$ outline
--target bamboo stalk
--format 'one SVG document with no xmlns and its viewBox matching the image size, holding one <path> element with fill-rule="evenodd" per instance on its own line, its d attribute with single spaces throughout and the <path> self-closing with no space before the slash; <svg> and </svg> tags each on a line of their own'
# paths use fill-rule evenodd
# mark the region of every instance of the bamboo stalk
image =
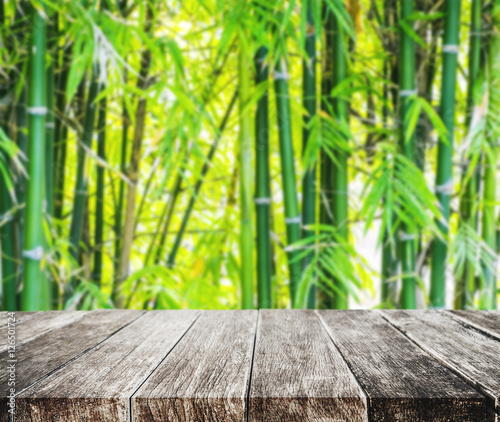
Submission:
<svg viewBox="0 0 500 422">
<path fill-rule="evenodd" d="M 337 228 L 337 233 L 346 243 L 348 239 L 348 155 L 346 151 L 339 148 L 334 153 L 335 157 L 333 164 L 333 201 L 332 205 L 333 219 L 333 225 Z M 336 15 L 333 20 L 333 86 L 336 87 L 347 78 L 347 45 L 345 37 L 344 30 Z M 333 306 L 334 309 L 348 309 L 348 292 L 345 284 L 346 280 L 334 280 L 337 290 L 334 297 Z M 334 116 L 341 126 L 348 127 L 348 106 L 346 100 L 341 93 L 341 97 L 334 98 Z"/>
<path fill-rule="evenodd" d="M 323 60 L 321 86 L 322 95 L 321 106 L 323 112 L 329 114 L 333 112 L 334 102 L 331 93 L 333 86 L 333 55 L 329 53 L 333 50 L 333 35 L 334 29 L 333 14 L 324 4 L 323 8 L 324 20 L 326 21 L 324 30 L 325 36 L 325 49 L 323 52 Z M 324 225 L 333 225 L 333 215 L 331 205 L 333 202 L 333 180 L 332 176 L 333 170 L 333 163 L 331 158 L 323 148 L 320 153 L 320 222 Z M 321 309 L 330 309 L 333 307 L 335 292 L 330 288 L 323 284 L 318 289 L 318 307 Z"/>
<path fill-rule="evenodd" d="M 77 262 L 79 256 L 83 225 L 85 207 L 87 200 L 87 178 L 86 167 L 87 157 L 86 148 L 91 148 L 94 128 L 95 116 L 95 109 L 96 107 L 95 100 L 98 93 L 98 86 L 97 75 L 93 73 L 89 89 L 89 93 L 87 99 L 83 132 L 81 142 L 84 145 L 78 145 L 77 173 L 74 194 L 74 199 L 70 232 L 70 242 L 72 247 L 71 252 L 73 257 Z M 75 281 L 73 278 L 71 287 L 75 288 Z"/>
<path fill-rule="evenodd" d="M 114 230 L 116 238 L 114 247 L 115 267 L 115 279 L 118 279 L 118 266 L 121 249 L 122 234 L 121 232 L 122 228 L 123 208 L 125 186 L 124 181 L 120 178 L 119 182 L 118 199 L 115 210 L 114 225 Z M 125 174 L 126 168 L 127 145 L 129 122 L 129 116 L 125 104 L 125 100 L 122 103 L 122 132 L 120 158 L 120 171 Z M 126 81 L 126 72 L 124 77 Z"/>
<path fill-rule="evenodd" d="M 95 204 L 95 218 L 94 237 L 95 249 L 94 256 L 93 279 L 97 285 L 101 285 L 102 271 L 103 243 L 104 238 L 103 234 L 104 230 L 104 196 L 105 192 L 104 183 L 104 168 L 101 166 L 97 166 L 97 186 Z M 100 100 L 99 105 L 98 130 L 98 139 L 97 154 L 100 159 L 105 160 L 106 142 L 106 124 L 107 102 L 105 97 Z"/>
<path fill-rule="evenodd" d="M 240 179 L 240 243 L 241 275 L 241 299 L 242 309 L 254 309 L 253 278 L 253 237 L 251 209 L 252 198 L 251 187 L 252 171 L 251 167 L 252 161 L 251 118 L 248 108 L 249 101 L 251 96 L 250 91 L 250 82 L 249 67 L 250 61 L 248 53 L 245 50 L 245 46 L 241 46 L 239 57 L 239 114 L 240 122 L 239 145 Z"/>
<path fill-rule="evenodd" d="M 270 214 L 271 198 L 269 156 L 269 105 L 268 88 L 258 101 L 255 120 L 256 154 L 256 185 L 255 196 L 257 239 L 257 274 L 258 308 L 272 308 L 271 267 L 272 256 L 270 234 Z M 267 83 L 269 78 L 269 64 L 267 60 L 268 51 L 266 47 L 261 46 L 257 51 L 254 61 L 256 72 L 256 85 Z"/>
<path fill-rule="evenodd" d="M 482 236 L 485 243 L 492 251 L 496 251 L 497 244 L 496 233 L 496 181 L 498 158 L 498 141 L 500 134 L 500 119 L 497 114 L 500 103 L 500 55 L 500 0 L 495 0 L 491 6 L 491 32 L 487 62 L 488 100 L 488 112 L 486 126 L 486 133 L 487 149 L 484 155 L 483 193 L 482 228 Z M 480 310 L 487 310 L 496 309 L 497 283 L 495 272 L 485 266 L 484 271 L 484 278 L 480 278 L 479 301 Z"/>
<path fill-rule="evenodd" d="M 436 192 L 441 208 L 444 221 L 439 221 L 438 225 L 445 239 L 435 239 L 432 245 L 430 302 L 431 308 L 443 308 L 445 304 L 445 272 L 446 266 L 448 225 L 450 213 L 450 201 L 453 190 L 452 169 L 452 161 L 454 134 L 456 77 L 457 70 L 461 0 L 447 0 L 445 4 L 445 25 L 442 50 L 443 58 L 443 76 L 442 81 L 440 115 L 447 129 L 447 142 L 439 141 L 438 146 L 438 162 L 436 178 Z"/>
<path fill-rule="evenodd" d="M 382 303 L 387 307 L 397 307 L 398 303 L 397 294 L 397 277 L 399 265 L 397 254 L 397 236 L 389 234 L 390 228 L 385 231 L 382 245 L 381 294 Z M 389 57 L 384 61 L 383 70 L 384 79 L 388 81 L 392 81 L 395 87 L 397 84 L 397 69 L 398 67 L 396 49 L 396 45 L 392 37 L 387 37 L 386 48 Z M 383 93 L 384 103 L 382 114 L 383 124 L 385 128 L 389 126 L 389 120 L 390 110 L 388 104 L 392 96 L 393 109 L 396 110 L 398 100 L 397 95 L 394 91 L 389 89 L 388 83 L 384 83 Z M 385 3 L 384 8 L 384 24 L 386 29 L 397 22 L 397 2 L 392 0 Z"/>
<path fill-rule="evenodd" d="M 141 149 L 144 131 L 147 103 L 147 97 L 141 96 L 138 101 L 136 112 L 134 133 L 132 147 L 128 176 L 131 183 L 128 187 L 127 194 L 127 203 L 125 211 L 125 220 L 122 231 L 123 235 L 123 240 L 118 268 L 118 277 L 115 283 L 114 290 L 115 305 L 119 308 L 123 306 L 125 299 L 121 291 L 121 286 L 123 282 L 128 276 L 129 264 L 134 234 L 135 205 L 141 155 Z M 137 87 L 139 91 L 144 91 L 148 86 L 148 76 L 151 63 L 151 52 L 149 48 L 146 48 L 141 55 L 141 66 L 137 83 Z M 151 4 L 147 3 L 147 7 L 145 27 L 144 32 L 151 34 L 153 21 L 153 10 Z"/>
<path fill-rule="evenodd" d="M 121 251 L 122 231 L 123 206 L 125 187 L 124 181 L 120 178 L 118 192 L 118 202 L 117 200 L 114 216 L 114 231 L 115 235 L 114 250 L 114 284 L 119 277 L 119 262 Z M 120 171 L 125 175 L 126 168 L 127 145 L 129 122 L 129 115 L 126 107 L 125 100 L 122 100 L 122 132 L 120 156 Z M 127 0 L 120 0 L 117 5 L 123 20 L 124 19 L 126 21 Z M 125 85 L 127 83 L 128 73 L 125 65 L 123 77 Z M 127 57 L 123 60 L 128 63 Z"/>
<path fill-rule="evenodd" d="M 13 204 L 12 196 L 14 195 L 13 189 L 9 190 L 3 173 L 0 173 L 0 220 L 3 220 L 0 226 L 0 239 L 1 269 L 0 273 L 2 284 L 2 301 L 4 310 L 13 311 L 17 311 L 16 294 L 16 268 L 15 259 L 16 255 L 15 242 L 15 227 L 13 218 L 10 214 Z M 8 119 L 8 105 L 2 102 L 0 105 L 0 128 L 7 133 Z M 0 98 L 5 98 L 9 91 L 9 83 L 10 76 L 4 79 L 5 73 L 0 76 Z M 7 173 L 11 173 L 10 161 L 4 152 L 0 150 L 0 157 L 1 165 Z M 5 18 L 3 1 L 0 7 L 0 37 L 4 36 L 4 24 Z"/>
<path fill-rule="evenodd" d="M 275 65 L 274 78 L 278 124 L 283 189 L 284 193 L 285 217 L 285 221 L 287 232 L 287 245 L 291 246 L 300 239 L 301 231 L 300 227 L 301 223 L 301 218 L 298 204 L 295 171 L 295 165 L 291 125 L 291 115 L 288 88 L 288 81 L 289 76 L 287 68 L 284 44 L 281 44 L 282 49 L 281 53 L 278 57 Z M 301 278 L 302 267 L 301 263 L 297 259 L 298 251 L 292 248 L 287 251 L 289 269 L 290 285 L 291 305 L 294 309 L 296 305 L 295 299 L 296 289 Z"/>
<path fill-rule="evenodd" d="M 54 112 L 55 80 L 54 72 L 55 66 L 55 57 L 52 57 L 46 72 L 47 74 L 46 91 L 47 111 L 45 127 L 46 132 L 45 155 L 45 188 L 46 214 L 51 218 L 54 214 L 54 146 L 55 124 Z M 56 46 L 57 35 L 57 23 L 58 17 L 56 13 L 52 18 L 53 21 L 49 27 L 48 49 L 51 53 Z"/>
<path fill-rule="evenodd" d="M 475 82 L 479 74 L 480 67 L 481 53 L 482 11 L 482 0 L 472 0 L 471 11 L 470 43 L 469 52 L 469 66 L 466 121 L 466 126 L 470 127 L 472 113 L 474 102 L 474 90 Z M 468 224 L 474 231 L 478 231 L 478 184 L 480 179 L 479 168 L 476 168 L 472 177 L 466 181 L 464 176 L 465 190 L 460 202 L 460 224 Z M 463 275 L 456 280 L 455 309 L 474 309 L 474 298 L 476 291 L 476 272 L 473 263 L 466 261 Z"/>
<path fill-rule="evenodd" d="M 43 214 L 39 211 L 43 210 L 44 188 L 45 121 L 47 112 L 46 103 L 46 71 L 45 64 L 46 42 L 46 21 L 42 11 L 35 9 L 33 13 L 33 31 L 31 44 L 28 122 L 29 126 L 28 135 L 28 162 L 27 167 L 29 178 L 27 186 L 27 197 L 25 213 L 25 222 L 26 226 L 23 252 L 24 268 L 24 284 L 21 299 L 21 310 L 26 311 L 48 310 L 49 306 L 49 299 L 47 281 L 42 269 L 42 261 L 44 253 Z"/>
<path fill-rule="evenodd" d="M 411 161 L 415 160 L 414 134 L 408 134 L 408 121 L 407 116 L 415 96 L 415 44 L 411 36 L 402 29 L 401 34 L 400 79 L 401 118 L 402 122 L 402 128 L 400 145 L 401 151 Z M 401 305 L 403 309 L 414 309 L 416 305 L 415 271 L 416 259 L 415 255 L 416 235 L 406 224 L 402 224 L 400 230 L 400 242 L 402 277 Z M 401 3 L 401 19 L 406 20 L 413 12 L 413 0 L 403 0 Z"/>
<path fill-rule="evenodd" d="M 15 258 L 16 254 L 15 247 L 15 234 L 13 216 L 9 214 L 13 206 L 12 196 L 13 192 L 9 190 L 2 174 L 0 177 L 0 189 L 1 195 L 0 210 L 0 214 L 3 218 L 1 219 L 7 219 L 0 227 L 1 251 L 1 269 L 3 310 L 13 311 L 17 310 L 16 291 L 16 267 Z M 2 160 L 5 165 L 10 162 L 4 156 Z"/>
<path fill-rule="evenodd" d="M 67 109 L 66 88 L 68 80 L 71 56 L 71 45 L 67 45 L 63 51 L 63 68 L 58 78 L 56 97 L 56 108 L 60 116 L 55 121 L 54 144 L 54 161 L 53 176 L 55 184 L 54 216 L 58 219 L 62 219 L 64 208 L 65 171 L 67 145 L 67 140 L 68 128 L 64 124 L 61 116 L 65 114 Z M 83 91 L 84 85 L 81 83 L 76 97 L 82 100 L 84 95 Z"/>
<path fill-rule="evenodd" d="M 303 105 L 306 112 L 303 125 L 303 154 L 305 153 L 308 143 L 311 142 L 311 131 L 309 127 L 311 120 L 315 117 L 317 105 L 316 90 L 316 41 L 314 23 L 312 13 L 312 0 L 308 0 L 306 4 L 307 9 L 306 14 L 307 18 L 305 50 L 307 56 L 303 62 Z M 315 235 L 315 231 L 308 228 L 316 223 L 316 164 L 305 171 L 303 179 L 302 210 L 302 222 L 303 224 L 302 235 L 304 239 Z M 314 284 L 310 288 L 307 299 L 307 308 L 314 309 L 316 305 L 316 288 Z M 303 266 L 304 270 L 309 264 L 312 258 L 309 256 L 303 259 Z"/>
<path fill-rule="evenodd" d="M 221 137 L 228 121 L 232 110 L 238 96 L 238 92 L 235 92 L 219 127 L 216 138 L 209 151 L 207 157 L 197 181 L 194 187 L 193 192 L 185 212 L 173 246 L 168 258 L 167 265 L 170 268 L 174 267 L 176 255 L 180 246 L 184 232 L 185 232 L 188 222 L 196 200 L 197 199 L 205 177 L 209 170 Z"/>
</svg>

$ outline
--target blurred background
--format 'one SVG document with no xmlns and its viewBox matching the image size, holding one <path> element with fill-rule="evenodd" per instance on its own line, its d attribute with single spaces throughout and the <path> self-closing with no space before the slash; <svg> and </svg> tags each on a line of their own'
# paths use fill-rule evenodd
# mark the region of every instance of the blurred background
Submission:
<svg viewBox="0 0 500 422">
<path fill-rule="evenodd" d="M 3 310 L 88 309 L 121 307 L 142 309 L 333 308 L 421 308 L 494 309 L 499 295 L 500 209 L 499 203 L 500 65 L 500 1 L 462 0 L 317 0 L 285 1 L 214 0 L 160 1 L 134 0 L 0 0 L 0 236 Z"/>
</svg>

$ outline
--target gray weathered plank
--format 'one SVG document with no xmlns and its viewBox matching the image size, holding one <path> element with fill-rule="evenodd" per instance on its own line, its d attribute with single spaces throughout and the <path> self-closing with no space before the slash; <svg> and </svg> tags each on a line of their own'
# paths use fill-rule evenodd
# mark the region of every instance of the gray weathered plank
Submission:
<svg viewBox="0 0 500 422">
<path fill-rule="evenodd" d="M 500 311 L 467 311 L 458 310 L 454 311 L 449 311 L 452 315 L 460 320 L 464 323 L 484 332 L 493 337 L 500 340 Z"/>
<path fill-rule="evenodd" d="M 471 328 L 466 327 L 446 313 L 427 311 L 412 312 L 408 311 L 381 311 L 385 318 L 414 341 L 423 349 L 476 386 L 484 393 L 496 401 L 497 414 L 500 412 L 500 342 L 485 335 Z"/>
<path fill-rule="evenodd" d="M 318 311 L 330 335 L 351 368 L 370 400 L 369 414 L 372 421 L 392 421 L 396 420 L 413 421 L 431 420 L 436 421 L 491 421 L 492 400 L 478 392 L 461 378 L 422 350 L 377 314 L 370 311 Z"/>
<path fill-rule="evenodd" d="M 179 421 L 243 421 L 245 416 L 245 401 L 250 373 L 253 347 L 257 317 L 257 311 L 211 311 L 203 313 L 182 339 L 132 398 L 132 420 L 141 422 L 160 421 L 174 422 Z"/>
<path fill-rule="evenodd" d="M 16 361 L 16 395 L 20 392 L 69 361 L 80 355 L 104 340 L 126 325 L 143 315 L 145 311 L 121 310 L 100 310 L 89 313 L 79 320 L 37 338 L 16 348 L 15 357 Z M 7 383 L 8 372 L 3 370 L 0 374 L 0 398 L 5 398 L 9 390 Z M 6 350 L 0 354 L 0 362 L 4 363 L 10 360 L 9 354 Z"/>
<path fill-rule="evenodd" d="M 18 346 L 21 344 L 32 340 L 51 331 L 78 320 L 88 313 L 84 311 L 49 311 L 40 313 L 34 318 L 19 318 L 16 314 L 16 325 L 15 329 L 16 345 Z M 0 352 L 7 350 L 7 344 L 0 344 Z M 0 331 L 0 336 L 7 332 L 7 327 L 3 327 Z M 25 322 L 22 324 L 19 322 Z"/>
<path fill-rule="evenodd" d="M 249 421 L 368 421 L 366 397 L 346 363 L 332 342 L 318 317 L 313 311 L 303 310 L 261 310 L 259 316 L 249 399 Z"/>
<path fill-rule="evenodd" d="M 17 397 L 17 417 L 24 421 L 37 422 L 57 420 L 70 422 L 107 420 L 126 422 L 130 421 L 129 406 L 129 399 L 171 350 L 200 314 L 200 311 L 152 311 L 133 322 L 79 358 L 64 366 Z"/>
</svg>

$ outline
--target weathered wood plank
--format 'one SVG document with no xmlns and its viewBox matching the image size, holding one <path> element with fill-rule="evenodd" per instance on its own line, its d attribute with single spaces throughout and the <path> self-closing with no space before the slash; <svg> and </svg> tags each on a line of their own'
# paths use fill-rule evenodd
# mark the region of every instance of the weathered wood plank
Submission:
<svg viewBox="0 0 500 422">
<path fill-rule="evenodd" d="M 455 311 L 449 311 L 452 315 L 464 323 L 481 331 L 499 340 L 500 340 L 500 311 L 465 311 L 457 310 Z"/>
<path fill-rule="evenodd" d="M 43 314 L 43 312 L 27 311 L 16 311 L 15 314 L 15 322 L 16 324 L 21 322 Z M 4 311 L 0 312 L 0 328 L 5 328 L 8 324 L 10 320 L 11 324 L 12 322 L 13 321 L 8 319 L 8 313 L 7 311 Z"/>
<path fill-rule="evenodd" d="M 313 311 L 301 310 L 261 310 L 259 315 L 249 400 L 249 421 L 368 421 L 366 397 L 346 363 L 332 342 L 318 317 Z"/>
<path fill-rule="evenodd" d="M 84 311 L 49 311 L 39 313 L 35 318 L 29 317 L 19 318 L 16 314 L 16 325 L 15 329 L 16 345 L 18 346 L 34 339 L 51 331 L 72 323 L 78 320 L 88 313 Z M 0 329 L 0 335 L 6 336 L 7 330 L 7 326 Z M 0 344 L 0 352 L 7 350 L 7 344 Z M 19 323 L 24 321 L 24 324 Z"/>
<path fill-rule="evenodd" d="M 193 326 L 132 398 L 132 420 L 141 422 L 160 421 L 212 421 L 216 422 L 231 421 L 243 421 L 245 416 L 245 401 L 250 373 L 253 347 L 257 317 L 257 311 L 212 311 L 203 313 Z"/>
<path fill-rule="evenodd" d="M 458 376 L 422 350 L 377 314 L 370 311 L 317 311 L 327 327 L 328 332 L 353 371 L 357 379 L 370 399 L 370 421 L 392 421 L 396 420 L 413 421 L 491 421 L 492 400 L 478 392 Z"/>
<path fill-rule="evenodd" d="M 381 311 L 383 316 L 392 324 L 404 333 L 421 347 L 445 365 L 452 369 L 471 383 L 478 387 L 481 391 L 495 400 L 498 414 L 500 410 L 500 342 L 485 335 L 473 329 L 468 328 L 445 313 L 426 311 L 413 312 L 409 311 Z"/>
<path fill-rule="evenodd" d="M 152 311 L 133 322 L 79 358 L 61 368 L 17 397 L 18 417 L 21 421 L 37 422 L 57 420 L 70 422 L 106 420 L 128 422 L 130 417 L 129 400 L 132 395 L 151 374 L 189 328 L 200 314 L 200 311 Z"/>
<path fill-rule="evenodd" d="M 16 348 L 15 356 L 16 362 L 16 382 L 15 386 L 16 394 L 27 388 L 51 372 L 92 348 L 126 325 L 143 315 L 145 311 L 119 310 L 99 310 L 87 314 L 82 318 L 66 326 L 50 332 Z M 0 374 L 0 385 L 1 411 L 5 402 L 4 398 L 8 396 L 9 390 L 7 381 L 9 374 L 3 370 Z M 0 361 L 3 366 L 10 363 L 9 351 L 0 353 Z"/>
</svg>

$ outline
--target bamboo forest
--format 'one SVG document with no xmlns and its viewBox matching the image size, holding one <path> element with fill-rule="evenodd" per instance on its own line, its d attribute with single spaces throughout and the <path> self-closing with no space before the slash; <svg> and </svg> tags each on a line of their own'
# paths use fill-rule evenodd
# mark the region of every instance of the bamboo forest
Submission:
<svg viewBox="0 0 500 422">
<path fill-rule="evenodd" d="M 499 294 L 500 210 L 500 0 L 20 0 L 0 0 L 0 224 L 2 309 L 25 311 L 112 308 L 148 309 L 355 308 L 495 309 Z"/>
</svg>

